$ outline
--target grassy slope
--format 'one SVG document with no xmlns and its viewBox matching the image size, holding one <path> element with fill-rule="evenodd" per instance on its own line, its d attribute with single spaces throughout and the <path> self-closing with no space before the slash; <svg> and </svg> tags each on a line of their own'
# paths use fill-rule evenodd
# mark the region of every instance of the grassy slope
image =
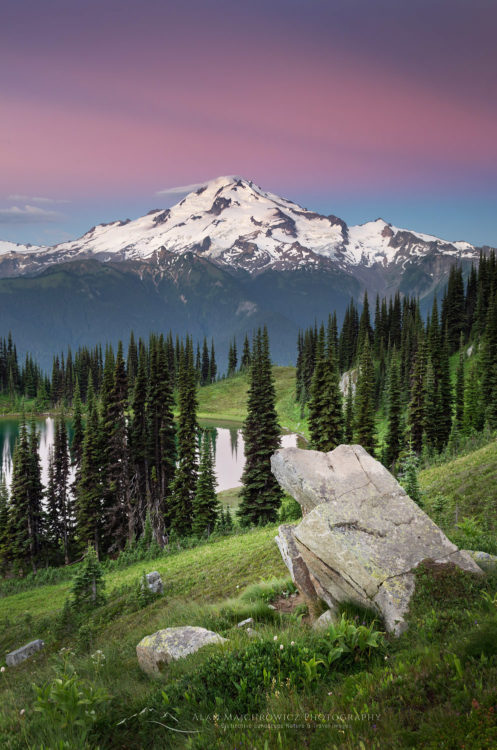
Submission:
<svg viewBox="0 0 497 750">
<path fill-rule="evenodd" d="M 473 515 L 482 512 L 489 502 L 495 503 L 497 482 L 497 443 L 495 441 L 480 449 L 442 465 L 436 466 L 420 472 L 420 485 L 425 494 L 427 511 L 433 510 L 434 502 L 437 496 L 441 495 L 448 499 L 453 507 L 457 505 L 459 519 L 465 515 Z"/>
<path fill-rule="evenodd" d="M 248 378 L 246 374 L 238 374 L 228 379 L 221 380 L 211 385 L 199 388 L 198 393 L 199 410 L 198 417 L 203 419 L 242 421 L 246 418 L 246 408 L 248 385 Z M 297 432 L 303 435 L 307 435 L 307 427 L 304 421 L 300 419 L 299 409 L 295 402 L 295 368 L 274 366 L 273 371 L 275 380 L 276 400 L 276 408 L 282 428 Z"/>
<path fill-rule="evenodd" d="M 297 693 L 291 690 L 269 695 L 267 709 L 274 713 L 379 713 L 375 722 L 354 720 L 344 731 L 339 723 L 289 730 L 276 731 L 246 730 L 232 737 L 208 735 L 205 746 L 221 749 L 233 746 L 245 747 L 330 749 L 424 747 L 433 749 L 461 747 L 465 735 L 465 748 L 497 747 L 497 722 L 486 710 L 497 702 L 497 655 L 484 662 L 467 660 L 462 651 L 466 639 L 476 637 L 486 621 L 495 629 L 487 647 L 494 653 L 496 615 L 483 611 L 482 586 L 495 594 L 496 578 L 474 583 L 449 576 L 444 579 L 423 578 L 412 609 L 412 626 L 402 639 L 390 641 L 387 660 L 353 674 L 336 677 L 332 684 L 316 684 L 312 691 Z M 165 597 L 138 611 L 117 614 L 97 632 L 90 649 L 102 648 L 106 657 L 105 666 L 97 676 L 88 653 L 74 640 L 61 640 L 56 634 L 54 614 L 61 607 L 68 590 L 68 583 L 44 587 L 0 599 L 0 646 L 4 652 L 36 636 L 46 639 L 47 649 L 0 679 L 0 738 L 9 750 L 24 747 L 14 736 L 19 727 L 19 711 L 32 705 L 31 682 L 39 684 L 53 675 L 52 654 L 64 644 L 77 651 L 73 658 L 78 674 L 96 681 L 114 695 L 109 722 L 104 730 L 106 738 L 112 737 L 118 720 L 160 700 L 156 686 L 138 670 L 135 653 L 136 643 L 146 634 L 164 627 L 187 624 L 207 626 L 229 637 L 228 650 L 244 648 L 243 635 L 225 617 L 240 589 L 258 580 L 287 574 L 273 539 L 276 527 L 256 530 L 107 574 L 108 593 L 137 580 L 143 570 L 159 569 L 165 584 Z M 471 454 L 421 474 L 428 512 L 440 491 L 450 498 L 458 497 L 468 512 L 475 512 L 494 495 L 497 466 L 497 445 L 493 443 Z M 275 632 L 288 641 L 308 638 L 307 631 L 291 621 L 270 620 L 271 612 L 243 610 L 238 599 L 238 617 L 254 615 L 258 632 L 270 640 Z M 183 738 L 155 729 L 145 739 L 126 735 L 130 745 L 111 742 L 104 748 L 171 747 L 186 747 Z M 207 655 L 200 653 L 174 666 L 173 674 L 194 674 Z M 455 663 L 453 654 L 458 652 L 461 666 Z"/>
</svg>

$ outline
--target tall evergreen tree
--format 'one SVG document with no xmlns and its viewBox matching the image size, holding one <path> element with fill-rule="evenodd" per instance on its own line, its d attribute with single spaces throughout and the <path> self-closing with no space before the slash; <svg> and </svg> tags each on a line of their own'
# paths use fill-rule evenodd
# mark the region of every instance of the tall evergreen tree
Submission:
<svg viewBox="0 0 497 750">
<path fill-rule="evenodd" d="M 198 428 L 196 416 L 197 405 L 193 356 L 193 347 L 191 339 L 187 338 L 184 355 L 180 363 L 178 389 L 179 414 L 178 421 L 178 461 L 175 475 L 171 489 L 171 528 L 181 535 L 189 534 L 192 530 L 193 504 L 196 489 L 198 468 L 197 451 L 197 436 Z"/>
<path fill-rule="evenodd" d="M 316 364 L 311 385 L 311 397 L 309 403 L 309 428 L 311 439 L 311 445 L 314 449 L 326 452 L 331 451 L 340 444 L 343 434 L 342 394 L 341 394 L 333 341 L 331 339 L 325 349 L 324 327 L 321 326 L 316 357 Z"/>
<path fill-rule="evenodd" d="M 193 519 L 192 530 L 194 534 L 199 535 L 206 533 L 210 533 L 215 527 L 219 512 L 219 504 L 216 493 L 215 478 L 213 465 L 212 444 L 209 434 L 205 431 L 201 440 L 201 456 L 196 491 L 193 504 Z"/>
<path fill-rule="evenodd" d="M 238 512 L 241 523 L 245 525 L 274 522 L 281 502 L 281 490 L 271 470 L 270 463 L 271 456 L 280 444 L 280 432 L 275 407 L 275 393 L 271 365 L 267 328 L 258 331 L 254 343 L 250 376 L 250 383 L 247 408 L 247 416 L 243 429 L 246 461 L 242 477 L 241 501 Z"/>
<path fill-rule="evenodd" d="M 344 439 L 346 444 L 351 444 L 353 440 L 354 422 L 354 391 L 351 374 L 349 375 L 347 388 L 345 412 L 344 431 Z"/>
<path fill-rule="evenodd" d="M 39 462 L 37 437 L 32 428 L 29 436 L 23 414 L 20 426 L 19 437 L 14 451 L 9 520 L 9 534 L 12 557 L 15 563 L 20 565 L 22 569 L 29 565 L 35 573 L 38 567 L 41 544 L 42 522 L 42 491 Z M 36 456 L 32 453 L 36 449 Z"/>
<path fill-rule="evenodd" d="M 400 367 L 397 355 L 394 353 L 391 360 L 389 375 L 388 394 L 388 427 L 386 440 L 385 457 L 386 464 L 390 469 L 394 466 L 401 452 L 403 431 L 402 426 L 402 407 L 401 396 Z"/>
<path fill-rule="evenodd" d="M 375 402 L 374 400 L 375 390 L 374 367 L 370 345 L 368 336 L 366 337 L 360 359 L 355 402 L 355 440 L 374 456 L 375 449 Z"/>
<path fill-rule="evenodd" d="M 102 513 L 103 509 L 102 498 L 104 489 L 103 482 L 103 452 L 100 420 L 93 388 L 93 378 L 90 374 L 88 383 L 87 402 L 87 418 L 79 478 L 76 488 L 76 530 L 78 543 L 81 550 L 87 549 L 88 544 L 93 544 L 98 557 L 104 552 L 102 546 L 102 536 L 103 522 Z"/>
</svg>

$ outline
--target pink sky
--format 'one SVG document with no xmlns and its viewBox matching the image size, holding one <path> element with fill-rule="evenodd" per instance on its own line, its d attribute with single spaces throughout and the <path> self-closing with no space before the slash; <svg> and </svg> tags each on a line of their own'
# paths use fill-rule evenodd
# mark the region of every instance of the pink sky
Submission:
<svg viewBox="0 0 497 750">
<path fill-rule="evenodd" d="M 470 14 L 448 2 L 417 3 L 417 14 L 385 0 L 373 6 L 365 0 L 351 0 L 346 10 L 341 2 L 278 0 L 248 4 L 189 0 L 183 3 L 92 1 L 77 9 L 59 0 L 47 0 L 41 17 L 39 4 L 24 1 L 8 9 L 0 40 L 2 95 L 0 102 L 0 203 L 6 211 L 16 203 L 7 196 L 48 197 L 71 201 L 60 223 L 61 231 L 79 231 L 92 205 L 99 201 L 102 212 L 114 210 L 120 197 L 127 210 L 157 203 L 156 190 L 201 181 L 222 174 L 240 174 L 297 199 L 324 202 L 342 194 L 354 196 L 367 214 L 367 196 L 385 195 L 384 214 L 389 215 L 391 196 L 400 190 L 421 208 L 423 196 L 440 195 L 447 208 L 453 195 L 456 214 L 461 196 L 480 195 L 488 209 L 495 199 L 497 168 L 496 52 L 488 24 L 497 18 L 492 4 L 476 0 Z M 3 225 L 22 239 L 22 225 L 10 226 Z"/>
</svg>

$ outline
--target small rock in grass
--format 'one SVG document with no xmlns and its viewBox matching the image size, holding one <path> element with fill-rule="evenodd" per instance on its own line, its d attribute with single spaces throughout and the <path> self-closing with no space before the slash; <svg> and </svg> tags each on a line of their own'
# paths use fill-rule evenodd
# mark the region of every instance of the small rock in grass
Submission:
<svg viewBox="0 0 497 750">
<path fill-rule="evenodd" d="M 240 628 L 244 627 L 253 623 L 254 621 L 252 617 L 250 617 L 242 621 L 237 624 L 237 627 Z"/>
<path fill-rule="evenodd" d="M 6 655 L 6 662 L 9 667 L 16 666 L 43 648 L 45 644 L 43 640 L 37 639 L 11 652 Z"/>
</svg>

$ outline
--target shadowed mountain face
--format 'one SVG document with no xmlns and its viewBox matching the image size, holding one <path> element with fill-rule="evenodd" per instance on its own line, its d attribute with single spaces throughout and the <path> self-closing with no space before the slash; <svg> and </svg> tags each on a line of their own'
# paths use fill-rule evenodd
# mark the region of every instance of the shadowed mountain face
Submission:
<svg viewBox="0 0 497 750">
<path fill-rule="evenodd" d="M 480 250 L 465 242 L 447 242 L 437 238 L 397 228 L 380 219 L 354 228 L 333 215 L 323 216 L 270 193 L 239 177 L 214 179 L 169 209 L 157 209 L 134 221 L 121 221 L 95 227 L 77 240 L 50 247 L 33 247 L 0 242 L 0 313 L 4 332 L 11 330 L 20 349 L 32 351 L 47 368 L 54 350 L 102 341 L 127 340 L 131 329 L 144 337 L 151 331 L 189 332 L 196 338 L 215 337 L 221 364 L 230 339 L 242 337 L 264 322 L 269 326 L 274 360 L 283 364 L 294 363 L 297 329 L 324 318 L 335 309 L 340 320 L 351 296 L 360 299 L 365 289 L 371 294 L 389 295 L 400 289 L 402 293 L 419 295 L 426 304 L 445 283 L 451 266 L 457 261 L 467 268 L 478 259 Z"/>
</svg>

